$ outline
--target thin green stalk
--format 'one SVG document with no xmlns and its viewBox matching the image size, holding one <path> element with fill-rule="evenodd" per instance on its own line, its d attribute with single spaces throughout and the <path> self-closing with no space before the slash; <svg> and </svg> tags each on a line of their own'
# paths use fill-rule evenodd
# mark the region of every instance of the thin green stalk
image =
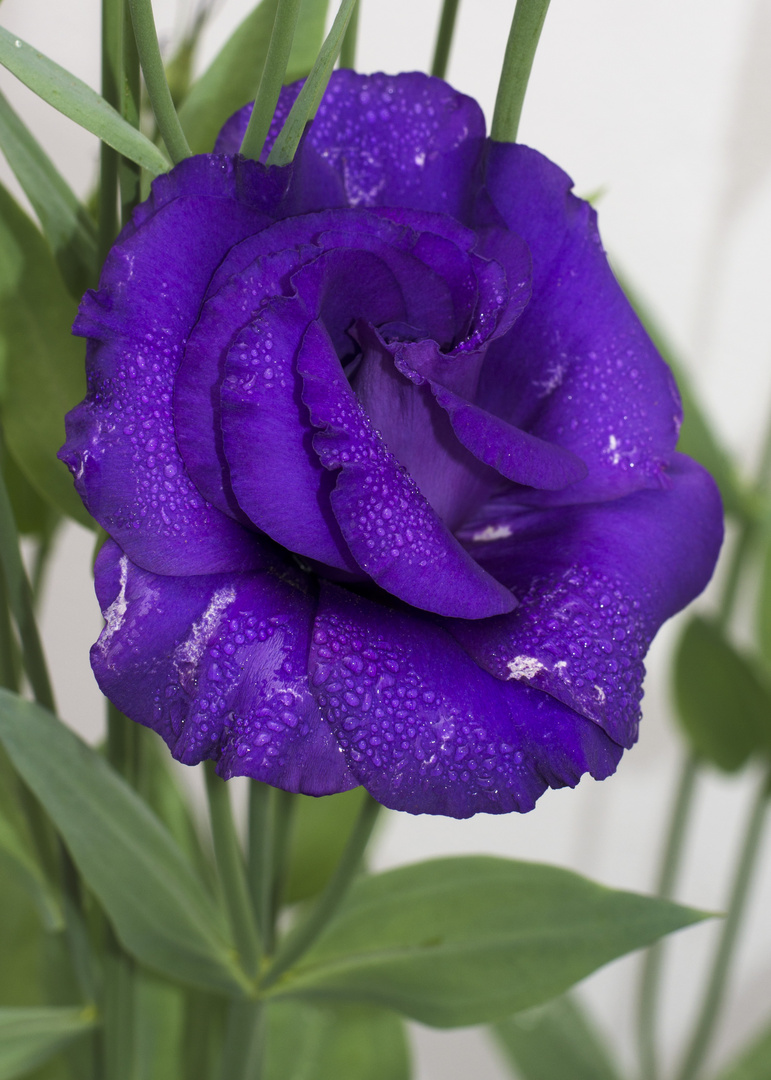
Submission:
<svg viewBox="0 0 771 1080">
<path fill-rule="evenodd" d="M 534 57 L 549 4 L 549 0 L 517 0 L 504 58 L 492 123 L 491 137 L 494 141 L 511 143 L 516 142 L 522 108 Z"/>
<path fill-rule="evenodd" d="M 213 761 L 206 761 L 205 770 L 206 788 L 216 861 L 237 949 L 244 969 L 251 977 L 256 974 L 260 951 L 257 928 L 246 876 L 246 872 L 232 814 L 229 792 L 225 782 L 216 774 Z"/>
<path fill-rule="evenodd" d="M 355 65 L 358 36 L 360 5 L 357 4 L 350 19 L 342 44 L 340 52 L 339 63 L 340 68 L 349 69 L 355 69 Z"/>
<path fill-rule="evenodd" d="M 459 0 L 444 0 L 431 70 L 431 75 L 444 79 L 446 74 L 450 51 L 455 28 L 459 4 Z"/>
<path fill-rule="evenodd" d="M 282 904 L 288 870 L 288 859 L 291 843 L 291 837 L 296 805 L 295 795 L 276 788 L 274 794 L 273 837 L 272 848 L 273 862 L 272 877 L 273 881 L 272 896 L 272 908 L 277 917 Z"/>
<path fill-rule="evenodd" d="M 221 1080 L 262 1080 L 264 1067 L 266 1030 L 263 1001 L 235 1001 L 230 1004 L 222 1058 Z"/>
<path fill-rule="evenodd" d="M 44 655 L 35 620 L 32 593 L 20 554 L 18 535 L 11 505 L 4 478 L 0 469 L 0 562 L 5 578 L 9 606 L 18 630 L 22 649 L 22 661 L 36 702 L 55 713 L 53 694 Z"/>
<path fill-rule="evenodd" d="M 273 799 L 274 789 L 258 781 L 252 781 L 249 790 L 248 819 L 248 875 L 250 891 L 260 933 L 263 952 L 268 953 L 272 947 L 273 935 L 272 901 L 273 889 L 273 871 L 274 861 L 272 845 L 273 839 Z"/>
<path fill-rule="evenodd" d="M 322 98 L 341 48 L 343 40 L 358 0 L 341 0 L 340 6 L 311 71 L 294 103 L 267 159 L 268 165 L 286 165 L 292 161 L 307 123 L 311 121 Z"/>
<path fill-rule="evenodd" d="M 369 796 L 365 796 L 359 815 L 337 868 L 307 917 L 284 941 L 277 951 L 275 959 L 262 982 L 262 989 L 272 986 L 315 941 L 327 925 L 347 893 L 359 869 L 381 806 Z"/>
<path fill-rule="evenodd" d="M 265 64 L 249 122 L 240 150 L 244 156 L 257 160 L 261 156 L 276 107 L 288 64 L 298 18 L 301 0 L 279 0 Z"/>
<path fill-rule="evenodd" d="M 115 937 L 111 928 L 106 926 L 107 942 L 104 959 L 102 1005 L 103 1017 L 102 1043 L 104 1076 L 110 1080 L 135 1080 L 138 1065 L 135 1040 L 135 964 L 132 958 L 125 953 Z"/>
<path fill-rule="evenodd" d="M 118 107 L 122 64 L 123 0 L 102 0 L 101 15 L 102 19 L 101 34 L 102 57 L 101 78 L 102 95 L 109 104 Z M 118 231 L 117 201 L 118 185 L 118 165 L 119 155 L 103 141 L 100 146 L 100 174 L 98 208 L 98 259 L 101 267 Z"/>
<path fill-rule="evenodd" d="M 250 785 L 248 847 L 249 886 L 261 936 L 262 957 L 271 956 L 275 945 L 275 926 L 286 876 L 287 857 L 295 800 L 291 794 L 255 781 Z"/>
<path fill-rule="evenodd" d="M 768 804 L 771 777 L 771 772 L 765 776 L 752 805 L 739 858 L 727 911 L 698 1019 L 677 1080 L 694 1080 L 700 1070 L 717 1029 L 717 1020 L 727 985 L 727 979 L 735 945 L 747 903 L 752 875 L 758 855 Z"/>
<path fill-rule="evenodd" d="M 130 11 L 123 0 L 123 32 L 121 96 L 119 108 L 122 115 L 133 127 L 140 129 L 140 103 L 141 97 L 140 62 L 132 26 Z M 142 167 L 125 157 L 121 157 L 119 167 L 119 181 L 121 212 L 121 224 L 125 225 L 130 218 L 134 208 L 141 200 Z"/>
<path fill-rule="evenodd" d="M 698 773 L 698 761 L 690 753 L 684 761 L 675 799 L 668 833 L 660 868 L 656 895 L 670 900 L 673 895 L 679 866 Z M 656 1045 L 657 998 L 664 952 L 662 944 L 649 948 L 645 956 L 640 984 L 638 1010 L 638 1043 L 642 1076 L 644 1080 L 656 1080 L 658 1069 Z"/>
<path fill-rule="evenodd" d="M 172 160 L 176 164 L 192 154 L 181 126 L 170 92 L 160 51 L 154 20 L 151 0 L 128 0 L 130 8 L 136 44 L 144 80 L 159 130 Z"/>
<path fill-rule="evenodd" d="M 4 574 L 0 573 L 0 685 L 15 692 L 19 690 L 17 647 L 9 615 L 7 591 L 5 581 Z"/>
</svg>

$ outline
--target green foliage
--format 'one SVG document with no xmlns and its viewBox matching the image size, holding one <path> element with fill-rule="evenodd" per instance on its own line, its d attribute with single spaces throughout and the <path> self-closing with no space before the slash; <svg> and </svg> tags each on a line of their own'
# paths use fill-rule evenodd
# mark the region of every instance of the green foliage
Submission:
<svg viewBox="0 0 771 1080">
<path fill-rule="evenodd" d="M 686 627 L 675 659 L 674 684 L 678 715 L 682 726 L 696 754 L 725 771 L 734 771 L 741 767 L 753 753 L 769 754 L 771 750 L 771 696 L 763 678 L 749 658 L 741 653 L 730 643 L 716 624 L 701 617 L 694 617 Z"/>
<path fill-rule="evenodd" d="M 365 793 L 364 788 L 356 788 L 348 792 L 320 798 L 298 795 L 294 797 L 294 810 L 285 895 L 286 903 L 293 903 L 318 894 L 330 878 L 344 850 L 347 840 L 357 818 Z"/>
<path fill-rule="evenodd" d="M 72 295 L 78 298 L 88 286 L 94 284 L 96 273 L 96 233 L 93 221 L 45 152 L 14 111 L 5 97 L 0 92 L 0 147 L 36 214 L 67 286 Z"/>
<path fill-rule="evenodd" d="M 64 414 L 85 395 L 85 376 L 82 344 L 71 336 L 70 329 L 76 310 L 75 302 L 64 287 L 51 251 L 36 227 L 0 185 L 0 369 L 3 377 L 2 414 L 6 440 L 17 463 L 38 493 L 64 513 L 85 525 L 93 524 L 74 489 L 67 468 L 54 456 L 64 440 Z"/>
<path fill-rule="evenodd" d="M 268 156 L 268 165 L 285 165 L 291 162 L 307 123 L 312 120 L 327 86 L 355 7 L 358 0 L 341 0 L 340 6 L 329 33 L 325 39 L 311 70 Z"/>
<path fill-rule="evenodd" d="M 771 1074 L 771 1026 L 769 1026 L 732 1062 L 718 1074 L 717 1080 L 767 1080 Z"/>
<path fill-rule="evenodd" d="M 756 610 L 757 640 L 761 654 L 767 666 L 771 671 L 771 538 L 767 534 L 760 577 Z"/>
<path fill-rule="evenodd" d="M 102 758 L 48 712 L 5 691 L 0 691 L 0 737 L 16 769 L 42 804 L 61 835 L 87 885 L 98 898 L 126 950 L 149 967 L 184 982 L 238 995 L 248 988 L 237 962 L 222 910 L 208 896 L 186 857 L 148 807 Z"/>
<path fill-rule="evenodd" d="M 0 27 L 0 63 L 45 101 L 129 159 L 156 175 L 169 170 L 169 162 L 160 150 L 145 136 L 130 124 L 109 104 L 86 84 L 4 28 Z"/>
<path fill-rule="evenodd" d="M 57 1008 L 0 1008 L 0 1080 L 8 1080 L 25 1075 L 31 1069 L 45 1061 L 70 1041 L 82 1035 L 94 1026 L 95 1018 L 92 1009 L 58 1007 Z"/>
<path fill-rule="evenodd" d="M 278 0 L 262 0 L 246 17 L 233 33 L 209 67 L 193 85 L 179 112 L 181 122 L 193 153 L 210 152 L 220 128 L 229 116 L 255 98 L 266 58 Z M 328 0 L 303 0 L 299 17 L 298 27 L 286 74 L 286 83 L 292 82 L 307 75 L 313 65 L 323 37 Z"/>
<path fill-rule="evenodd" d="M 42 540 L 49 540 L 60 519 L 60 515 L 54 506 L 40 496 L 34 487 L 30 484 L 10 453 L 6 452 L 2 458 L 2 471 L 19 534 L 35 536 Z"/>
<path fill-rule="evenodd" d="M 489 1021 L 548 1000 L 610 960 L 706 917 L 701 913 L 659 900 L 608 889 L 559 868 L 486 857 L 438 859 L 358 880 L 335 917 L 310 951 L 276 985 L 273 995 L 333 999 L 379 1004 L 434 1026 L 449 1027 Z"/>
<path fill-rule="evenodd" d="M 620 1075 L 608 1056 L 608 1052 L 585 1011 L 573 997 L 562 997 L 547 1005 L 512 1016 L 496 1025 L 493 1030 L 498 1041 L 521 1080 L 618 1080 Z"/>
<path fill-rule="evenodd" d="M 264 1080 L 392 1080 L 410 1080 L 409 1055 L 402 1021 L 391 1012 L 358 1006 L 318 1007 L 295 1001 L 276 1001 L 268 1005 L 267 1038 L 268 1056 Z"/>
</svg>

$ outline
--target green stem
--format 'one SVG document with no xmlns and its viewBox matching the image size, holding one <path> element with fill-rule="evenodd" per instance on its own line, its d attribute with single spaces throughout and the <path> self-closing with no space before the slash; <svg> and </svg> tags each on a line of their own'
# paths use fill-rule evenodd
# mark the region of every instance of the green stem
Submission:
<svg viewBox="0 0 771 1080">
<path fill-rule="evenodd" d="M 18 693 L 19 686 L 17 656 L 17 647 L 9 615 L 7 590 L 4 575 L 0 573 L 0 685 Z"/>
<path fill-rule="evenodd" d="M 340 52 L 339 63 L 340 68 L 349 69 L 355 69 L 355 63 L 358 34 L 360 5 L 357 4 L 350 19 L 342 44 Z"/>
<path fill-rule="evenodd" d="M 285 165 L 292 161 L 307 123 L 311 121 L 325 90 L 341 48 L 343 39 L 358 0 L 341 0 L 340 6 L 311 71 L 294 103 L 267 159 L 268 165 Z"/>
<path fill-rule="evenodd" d="M 139 55 L 132 27 L 130 11 L 123 0 L 123 17 L 124 23 L 122 57 L 123 62 L 120 110 L 123 117 L 134 127 L 138 129 L 140 125 L 141 84 Z M 141 183 L 142 171 L 141 166 L 121 156 L 119 167 L 119 181 L 121 212 L 121 224 L 125 225 L 131 216 L 134 208 L 141 200 Z"/>
<path fill-rule="evenodd" d="M 160 51 L 154 20 L 151 0 L 128 0 L 130 8 L 136 44 L 142 71 L 150 100 L 159 130 L 172 160 L 176 164 L 192 154 L 181 126 L 170 92 Z"/>
<path fill-rule="evenodd" d="M 256 974 L 260 951 L 258 935 L 242 854 L 235 828 L 228 789 L 225 782 L 216 774 L 213 762 L 207 761 L 204 768 L 207 795 L 216 861 L 235 941 L 244 970 L 252 977 Z"/>
<path fill-rule="evenodd" d="M 454 32 L 459 4 L 459 0 L 444 0 L 431 71 L 432 75 L 443 79 L 445 78 L 451 45 Z"/>
<path fill-rule="evenodd" d="M 103 1030 L 102 1035 L 104 1066 L 104 1076 L 110 1080 L 132 1080 L 136 1077 L 138 1064 L 135 1043 L 135 967 L 133 959 L 125 953 L 116 939 L 111 927 L 107 926 L 106 930 L 107 942 L 104 957 L 102 1005 L 103 1017 Z"/>
<path fill-rule="evenodd" d="M 717 1028 L 717 1020 L 727 985 L 727 978 L 735 944 L 746 907 L 753 870 L 757 859 L 768 802 L 771 773 L 765 775 L 752 805 L 739 858 L 726 916 L 696 1026 L 677 1080 L 694 1080 L 705 1058 Z"/>
<path fill-rule="evenodd" d="M 44 655 L 35 620 L 32 593 L 20 554 L 17 530 L 4 478 L 0 469 L 0 564 L 5 577 L 9 606 L 18 630 L 22 648 L 22 660 L 36 702 L 55 713 L 53 694 Z"/>
<path fill-rule="evenodd" d="M 264 1003 L 260 1001 L 233 1001 L 229 1008 L 222 1059 L 221 1080 L 262 1080 L 263 1076 L 266 1026 L 264 1022 Z"/>
<path fill-rule="evenodd" d="M 659 873 L 656 895 L 668 899 L 672 898 L 681 857 L 698 773 L 698 763 L 694 755 L 688 755 L 682 769 Z M 645 955 L 640 984 L 638 1011 L 638 1043 L 643 1080 L 656 1080 L 658 1069 L 656 1046 L 656 1006 L 664 952 L 662 944 L 658 944 L 649 949 Z"/>
<path fill-rule="evenodd" d="M 332 877 L 307 917 L 284 941 L 277 952 L 275 959 L 262 982 L 262 988 L 266 989 L 273 985 L 314 942 L 325 928 L 344 898 L 359 868 L 381 807 L 373 798 L 365 796 L 360 812 L 340 861 Z"/>
<path fill-rule="evenodd" d="M 292 830 L 296 806 L 295 795 L 276 788 L 273 795 L 274 803 L 272 853 L 273 857 L 272 870 L 272 909 L 274 913 L 274 922 L 281 908 L 287 878 Z"/>
<path fill-rule="evenodd" d="M 122 64 L 123 0 L 102 0 L 101 15 L 102 19 L 101 34 L 102 55 L 101 78 L 102 96 L 114 107 L 118 106 Z M 117 201 L 118 183 L 118 165 L 119 155 L 103 141 L 100 146 L 100 171 L 98 213 L 98 250 L 99 266 L 103 264 L 118 231 Z"/>
<path fill-rule="evenodd" d="M 517 0 L 505 54 L 492 123 L 491 137 L 494 141 L 511 143 L 516 142 L 521 112 L 534 57 L 549 4 L 549 0 Z"/>
<path fill-rule="evenodd" d="M 262 153 L 276 107 L 288 64 L 298 18 L 301 0 L 279 0 L 265 64 L 249 122 L 240 150 L 244 156 L 258 161 Z"/>
<path fill-rule="evenodd" d="M 272 904 L 274 859 L 272 847 L 273 835 L 272 821 L 273 789 L 258 781 L 252 781 L 249 790 L 248 821 L 248 870 L 250 891 L 261 937 L 263 952 L 267 954 L 272 946 L 273 932 Z"/>
</svg>

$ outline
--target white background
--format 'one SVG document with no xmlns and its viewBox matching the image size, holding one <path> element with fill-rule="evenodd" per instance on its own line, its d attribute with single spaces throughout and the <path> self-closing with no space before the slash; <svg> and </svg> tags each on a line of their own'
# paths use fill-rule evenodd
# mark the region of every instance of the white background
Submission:
<svg viewBox="0 0 771 1080">
<path fill-rule="evenodd" d="M 696 381 L 700 397 L 745 470 L 752 467 L 771 400 L 771 326 L 768 301 L 771 230 L 771 0 L 552 0 L 531 81 L 519 136 L 571 172 L 579 194 L 605 189 L 598 209 L 605 245 L 655 313 Z M 666 665 L 676 626 L 664 629 L 652 650 L 640 744 L 624 758 L 616 776 L 601 785 L 585 779 L 576 791 L 549 792 L 527 817 L 478 817 L 468 822 L 390 815 L 375 857 L 379 867 L 445 853 L 486 852 L 568 865 L 610 885 L 648 891 L 681 752 L 667 707 Z M 63 717 L 94 739 L 101 728 L 101 706 L 86 657 L 101 624 L 89 581 L 90 538 L 74 526 L 66 534 L 45 600 L 44 629 Z M 702 783 L 680 899 L 716 911 L 725 904 L 728 876 L 755 775 L 728 780 L 712 776 Z M 722 1060 L 771 1014 L 771 846 L 767 843 L 715 1052 Z M 0 23 L 98 87 L 98 0 L 4 0 Z M 359 70 L 426 69 L 430 59 L 439 0 L 362 0 Z M 478 98 L 490 120 L 513 1 L 463 0 L 448 78 L 461 90 Z M 419 1080 L 498 1080 L 509 1074 L 479 1031 L 437 1032 L 415 1026 Z M 80 194 L 87 192 L 95 174 L 96 142 L 2 73 L 1 85 Z M 704 925 L 673 939 L 663 1014 L 666 1053 L 672 1061 L 698 998 L 715 926 Z M 638 960 L 633 958 L 613 964 L 584 983 L 583 991 L 623 1059 L 631 1063 L 634 989 Z M 247 0 L 221 0 L 199 57 L 204 65 L 247 10 Z M 184 0 L 155 0 L 160 34 L 167 39 L 184 18 Z"/>
</svg>

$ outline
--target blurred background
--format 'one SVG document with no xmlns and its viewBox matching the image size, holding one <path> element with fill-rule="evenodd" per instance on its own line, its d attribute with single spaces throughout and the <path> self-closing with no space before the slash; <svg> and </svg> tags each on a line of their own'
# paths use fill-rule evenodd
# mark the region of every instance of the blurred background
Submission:
<svg viewBox="0 0 771 1080">
<path fill-rule="evenodd" d="M 557 161 L 574 179 L 577 193 L 595 197 L 605 248 L 654 316 L 690 375 L 697 397 L 743 472 L 753 468 L 771 405 L 771 255 L 771 0 L 552 0 L 525 104 L 519 139 Z M 650 891 L 683 750 L 671 715 L 668 663 L 678 630 L 676 621 L 663 629 L 651 650 L 640 742 L 623 760 L 616 776 L 601 784 L 585 778 L 575 791 L 548 792 L 529 816 L 476 817 L 466 822 L 389 813 L 379 835 L 374 862 L 381 868 L 440 854 L 482 852 L 565 865 L 608 885 Z M 93 536 L 73 524 L 63 530 L 43 601 L 43 631 L 62 717 L 94 742 L 101 736 L 103 704 L 88 665 L 88 651 L 102 624 L 89 579 Z M 745 772 L 729 779 L 710 773 L 701 783 L 678 898 L 700 908 L 722 910 L 755 775 Z M 771 833 L 769 828 L 731 983 L 730 998 L 716 1042 L 716 1058 L 725 1058 L 771 1016 Z M 95 87 L 99 87 L 99 1 L 70 0 L 66 7 L 46 0 L 4 0 L 0 23 Z M 358 70 L 426 70 L 430 65 L 440 0 L 361 0 Z M 462 0 L 448 77 L 458 89 L 479 99 L 489 121 L 514 0 Z M 41 102 L 2 70 L 0 85 L 79 195 L 87 194 L 96 176 L 97 141 Z M 439 1032 L 413 1025 L 418 1080 L 499 1080 L 510 1075 L 482 1030 Z M 673 937 L 668 952 L 662 1031 L 670 1063 L 697 1005 L 716 924 L 706 924 Z M 624 1063 L 632 1065 L 634 997 L 639 956 L 612 964 L 582 984 L 581 993 Z M 203 70 L 255 0 L 218 0 L 204 34 L 195 65 Z M 154 0 L 161 41 L 178 41 L 193 13 L 194 0 Z M 0 160 L 0 179 L 18 194 L 16 183 Z M 710 591 L 699 603 L 708 608 L 715 598 Z"/>
</svg>

